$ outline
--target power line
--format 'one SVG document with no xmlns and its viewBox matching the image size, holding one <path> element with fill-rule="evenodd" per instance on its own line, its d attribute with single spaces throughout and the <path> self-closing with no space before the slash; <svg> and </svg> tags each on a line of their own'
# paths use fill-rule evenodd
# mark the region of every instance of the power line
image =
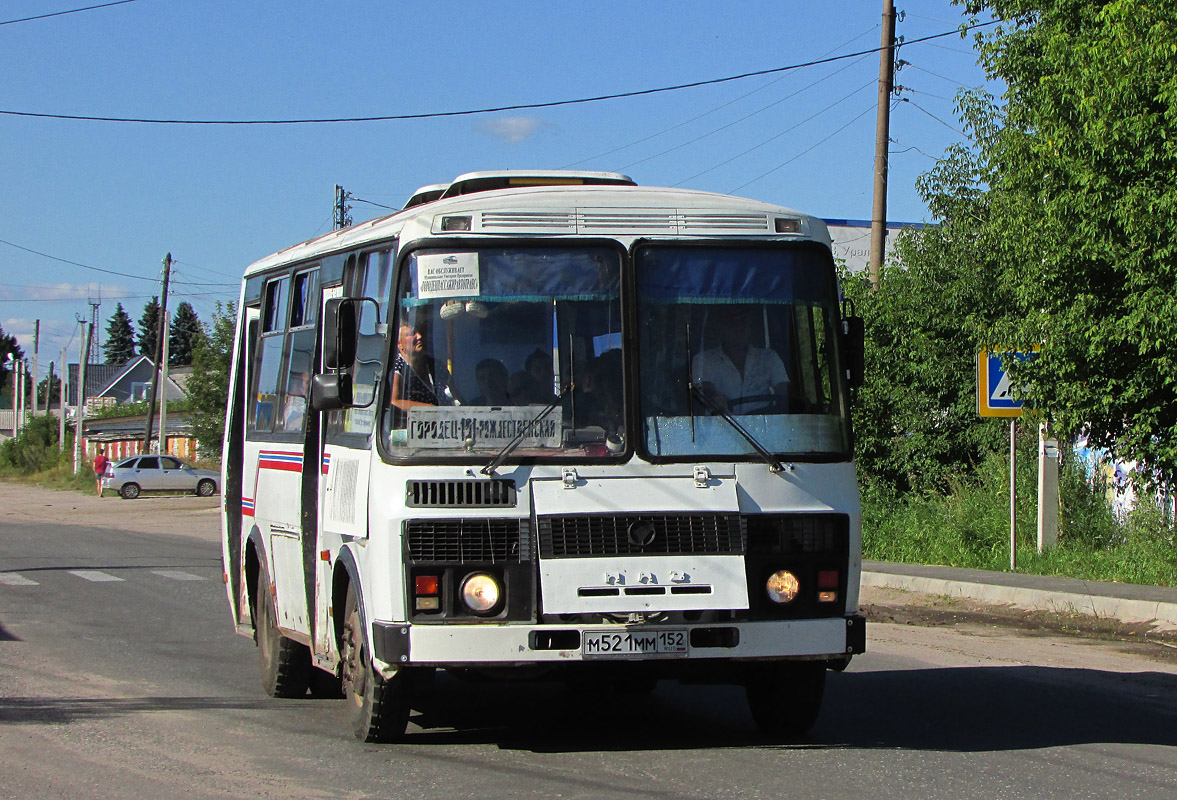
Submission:
<svg viewBox="0 0 1177 800">
<path fill-rule="evenodd" d="M 876 83 L 876 79 L 872 78 L 871 80 L 807 118 L 799 121 L 782 131 L 744 151 L 678 182 L 673 186 L 680 186 L 705 174 L 734 161 L 780 138 L 786 134 L 809 122 L 844 102 L 868 87 Z"/>
<path fill-rule="evenodd" d="M 780 76 L 774 80 L 709 110 L 657 132 L 646 136 L 640 139 L 584 159 L 566 165 L 561 169 L 568 169 L 621 151 L 646 142 L 706 117 L 753 95 L 766 90 L 787 76 Z M 880 26 L 876 25 L 870 29 L 836 46 L 825 53 L 823 57 L 843 47 L 872 32 Z M 831 76 L 844 70 L 839 70 L 809 85 L 814 86 Z M 665 153 L 661 153 L 650 158 L 657 157 Z M 798 92 L 788 97 L 795 96 Z M 627 169 L 627 166 L 620 169 Z"/>
<path fill-rule="evenodd" d="M 722 131 L 761 113 L 782 103 L 860 63 L 861 59 L 847 65 L 812 83 L 772 103 L 718 128 L 656 154 L 621 167 L 618 171 L 627 170 L 634 166 L 641 164 L 687 146 Z"/>
<path fill-rule="evenodd" d="M 938 117 L 907 98 L 901 98 L 901 101 L 909 104 L 946 127 L 962 136 L 969 136 L 965 132 L 951 125 Z"/>
<path fill-rule="evenodd" d="M 821 139 L 810 147 L 796 154 L 787 160 L 747 182 L 731 190 L 728 194 L 733 194 L 775 172 L 821 145 L 875 109 L 874 105 L 868 107 L 848 122 Z"/>
<path fill-rule="evenodd" d="M 140 276 L 96 267 L 82 263 L 69 260 L 55 256 L 20 245 L 6 240 L 0 239 L 0 243 L 23 251 L 63 263 L 95 271 L 120 277 L 130 278 L 152 282 L 157 282 L 157 279 Z"/>
<path fill-rule="evenodd" d="M 648 89 L 571 99 L 442 112 L 347 117 L 246 120 L 238 119 L 181 119 L 147 118 L 60 114 L 6 110 L 0 110 L 1 115 L 63 120 L 172 125 L 276 125 L 325 124 L 413 120 L 478 115 L 508 111 L 531 110 L 637 97 L 714 85 L 805 68 L 880 52 L 883 48 L 878 47 L 867 50 L 805 62 L 730 76 Z M 969 30 L 997 24 L 998 20 L 972 24 L 949 31 L 904 42 L 905 46 L 961 34 Z"/>
<path fill-rule="evenodd" d="M 0 26 L 39 20 L 110 7 L 136 2 L 138 0 L 115 0 L 112 2 L 81 8 L 50 13 L 18 19 L 4 21 L 0 21 Z"/>
</svg>

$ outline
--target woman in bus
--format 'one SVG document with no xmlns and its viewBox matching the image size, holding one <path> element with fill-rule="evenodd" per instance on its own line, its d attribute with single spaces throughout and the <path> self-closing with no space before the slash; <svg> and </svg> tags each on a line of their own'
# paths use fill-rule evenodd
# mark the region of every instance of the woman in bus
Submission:
<svg viewBox="0 0 1177 800">
<path fill-rule="evenodd" d="M 427 316 L 422 313 L 415 321 L 409 314 L 401 318 L 398 334 L 398 347 L 393 367 L 390 400 L 391 404 L 400 411 L 395 416 L 394 424 L 398 427 L 403 427 L 410 407 L 422 405 L 453 405 L 454 401 L 449 386 L 449 375 L 444 366 L 438 365 L 429 354 L 429 333 Z"/>
</svg>

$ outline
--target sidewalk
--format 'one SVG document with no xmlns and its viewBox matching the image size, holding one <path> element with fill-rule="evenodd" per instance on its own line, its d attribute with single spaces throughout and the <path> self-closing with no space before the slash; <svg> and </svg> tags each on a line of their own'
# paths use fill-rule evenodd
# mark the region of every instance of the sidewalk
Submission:
<svg viewBox="0 0 1177 800">
<path fill-rule="evenodd" d="M 1177 630 L 1177 589 L 1044 576 L 871 561 L 863 561 L 862 586 L 884 587 L 928 594 L 970 598 L 982 602 L 1015 606 L 1022 609 L 1084 614 L 1095 617 L 1116 619 L 1126 623 L 1152 622 L 1158 630 Z"/>
</svg>

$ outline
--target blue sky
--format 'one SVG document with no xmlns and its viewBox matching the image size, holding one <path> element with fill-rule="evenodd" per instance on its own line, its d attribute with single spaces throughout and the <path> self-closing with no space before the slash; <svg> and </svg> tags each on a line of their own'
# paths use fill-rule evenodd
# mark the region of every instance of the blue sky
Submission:
<svg viewBox="0 0 1177 800">
<path fill-rule="evenodd" d="M 240 271 L 255 259 L 330 229 L 334 184 L 354 194 L 352 215 L 357 222 L 399 207 L 415 188 L 479 169 L 570 168 L 621 171 L 642 183 L 735 193 L 831 218 L 870 218 L 879 55 L 872 55 L 699 88 L 552 108 L 404 121 L 293 125 L 173 125 L 67 120 L 0 114 L 0 323 L 32 355 L 34 320 L 41 319 L 40 378 L 68 344 L 70 361 L 77 361 L 77 316 L 90 317 L 89 299 L 101 297 L 100 332 L 120 301 L 136 323 L 150 295 L 158 294 L 162 260 L 169 251 L 177 261 L 169 307 L 187 299 L 207 322 L 217 300 L 233 300 Z M 709 80 L 878 47 L 882 0 L 817 3 L 794 0 L 530 2 L 237 0 L 138 0 L 105 8 L 0 26 L 0 111 L 127 118 L 261 120 L 418 114 L 565 100 Z M 891 121 L 890 220 L 923 221 L 928 214 L 913 185 L 948 145 L 962 140 L 952 98 L 959 89 L 985 83 L 970 40 L 954 36 L 900 48 L 902 94 Z M 909 40 L 953 30 L 965 17 L 949 0 L 899 0 L 898 34 Z M 0 7 L 0 23 L 94 5 L 110 0 L 9 0 Z"/>
</svg>

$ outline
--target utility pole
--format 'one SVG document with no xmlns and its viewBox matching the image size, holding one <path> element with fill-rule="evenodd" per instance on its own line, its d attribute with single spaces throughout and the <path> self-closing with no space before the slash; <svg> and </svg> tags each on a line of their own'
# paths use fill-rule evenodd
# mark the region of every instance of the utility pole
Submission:
<svg viewBox="0 0 1177 800">
<path fill-rule="evenodd" d="M 354 223 L 349 213 L 351 208 L 346 202 L 352 197 L 341 185 L 335 185 L 334 220 L 334 225 L 335 229 L 340 229 L 349 227 Z"/>
<path fill-rule="evenodd" d="M 170 327 L 168 323 L 166 312 L 161 309 L 162 329 L 169 331 L 169 335 L 164 337 L 163 342 L 161 363 L 160 367 L 162 376 L 160 381 L 164 389 L 160 397 L 159 435 L 157 441 L 157 454 L 167 454 L 166 427 L 167 405 L 167 391 L 168 371 L 170 355 Z"/>
<path fill-rule="evenodd" d="M 25 407 L 26 381 L 27 359 L 20 359 L 15 364 L 17 371 L 16 375 L 17 397 L 17 403 L 14 407 L 14 412 L 16 415 L 16 423 L 14 427 L 14 436 L 19 434 L 20 429 L 24 426 L 25 422 L 24 415 Z"/>
<path fill-rule="evenodd" d="M 33 356 L 32 377 L 33 386 L 32 397 L 32 414 L 35 418 L 38 413 L 38 394 L 37 379 L 38 371 L 39 333 L 40 321 L 38 318 L 35 323 L 34 350 Z"/>
<path fill-rule="evenodd" d="M 153 377 L 151 387 L 149 406 L 147 416 L 146 429 L 142 452 L 146 453 L 150 452 L 155 405 L 158 391 L 160 362 L 164 338 L 167 334 L 165 323 L 167 316 L 167 305 L 172 257 L 169 251 L 163 261 L 164 271 L 160 315 L 153 362 Z"/>
<path fill-rule="evenodd" d="M 80 342 L 78 380 L 76 391 L 77 410 L 75 416 L 75 438 L 73 452 L 74 473 L 77 473 L 80 468 L 80 449 L 83 430 L 85 411 L 85 382 L 87 361 L 92 341 L 92 325 L 84 320 L 79 320 L 83 327 L 83 334 Z"/>
<path fill-rule="evenodd" d="M 59 389 L 59 451 L 64 451 L 65 428 L 67 403 L 66 390 L 66 379 L 68 375 L 67 349 L 63 347 L 61 353 L 61 362 L 63 366 L 63 371 Z M 47 386 L 47 396 L 49 388 Z"/>
<path fill-rule="evenodd" d="M 869 266 L 869 276 L 873 290 L 878 288 L 884 256 L 887 231 L 887 189 L 890 99 L 893 90 L 895 37 L 895 12 L 893 0 L 884 0 L 878 88 L 875 160 L 874 165 L 874 187 Z"/>
</svg>

